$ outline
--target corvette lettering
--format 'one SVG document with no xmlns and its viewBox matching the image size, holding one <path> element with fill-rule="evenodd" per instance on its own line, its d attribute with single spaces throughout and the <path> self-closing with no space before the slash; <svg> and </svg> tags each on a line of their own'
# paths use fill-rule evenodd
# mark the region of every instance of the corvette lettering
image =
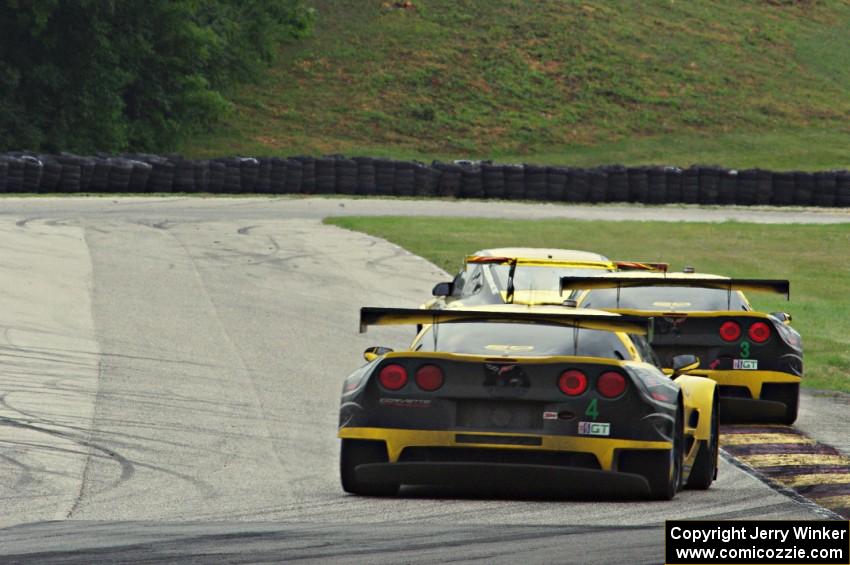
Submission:
<svg viewBox="0 0 850 565">
<path fill-rule="evenodd" d="M 413 399 L 391 398 L 380 398 L 379 403 L 384 406 L 407 408 L 430 408 L 432 404 L 432 400 L 422 399 Z"/>
</svg>

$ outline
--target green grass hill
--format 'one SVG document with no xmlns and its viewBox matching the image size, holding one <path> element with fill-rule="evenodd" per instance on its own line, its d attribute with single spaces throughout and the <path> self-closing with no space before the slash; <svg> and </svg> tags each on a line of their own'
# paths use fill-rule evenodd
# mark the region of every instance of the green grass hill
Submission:
<svg viewBox="0 0 850 565">
<path fill-rule="evenodd" d="M 403 158 L 475 158 L 584 165 L 607 163 L 715 163 L 732 167 L 758 166 L 779 169 L 850 168 L 850 2 L 834 0 L 624 0 L 414 0 L 407 2 L 372 0 L 312 0 L 319 15 L 312 38 L 282 47 L 281 59 L 260 82 L 233 93 L 234 109 L 220 128 L 181 147 L 189 157 L 231 154 L 277 155 L 338 153 L 379 155 Z"/>
</svg>

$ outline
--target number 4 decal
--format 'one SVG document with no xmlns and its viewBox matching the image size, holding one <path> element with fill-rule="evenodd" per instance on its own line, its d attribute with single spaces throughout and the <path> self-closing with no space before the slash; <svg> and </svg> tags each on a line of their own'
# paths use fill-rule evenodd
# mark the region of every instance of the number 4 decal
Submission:
<svg viewBox="0 0 850 565">
<path fill-rule="evenodd" d="M 596 420 L 599 414 L 598 409 L 597 403 L 597 399 L 593 399 L 588 406 L 584 414 L 590 417 L 594 420 Z"/>
</svg>

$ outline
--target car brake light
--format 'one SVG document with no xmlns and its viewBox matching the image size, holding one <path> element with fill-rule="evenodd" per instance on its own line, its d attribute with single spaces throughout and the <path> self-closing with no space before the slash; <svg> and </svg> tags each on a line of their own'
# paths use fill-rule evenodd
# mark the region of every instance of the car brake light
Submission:
<svg viewBox="0 0 850 565">
<path fill-rule="evenodd" d="M 568 370 L 560 375 L 558 382 L 559 389 L 565 394 L 569 396 L 577 396 L 583 393 L 587 388 L 588 383 L 586 375 L 580 371 L 576 370 Z"/>
<path fill-rule="evenodd" d="M 420 389 L 429 392 L 435 391 L 443 385 L 444 381 L 444 373 L 438 366 L 431 364 L 421 366 L 416 372 L 415 377 L 415 382 Z"/>
<path fill-rule="evenodd" d="M 720 327 L 719 334 L 724 341 L 731 342 L 738 340 L 741 335 L 741 328 L 739 324 L 733 321 L 725 321 Z"/>
<path fill-rule="evenodd" d="M 402 366 L 397 364 L 388 364 L 381 369 L 378 376 L 380 383 L 385 389 L 392 390 L 399 390 L 407 383 L 408 377 L 406 369 Z"/>
<path fill-rule="evenodd" d="M 602 373 L 597 381 L 597 389 L 602 396 L 609 398 L 613 398 L 619 396 L 625 391 L 626 385 L 625 377 L 621 374 L 613 371 Z"/>
<path fill-rule="evenodd" d="M 751 339 L 757 343 L 763 343 L 769 339 L 771 334 L 768 324 L 763 322 L 754 322 L 749 328 L 748 332 Z"/>
</svg>

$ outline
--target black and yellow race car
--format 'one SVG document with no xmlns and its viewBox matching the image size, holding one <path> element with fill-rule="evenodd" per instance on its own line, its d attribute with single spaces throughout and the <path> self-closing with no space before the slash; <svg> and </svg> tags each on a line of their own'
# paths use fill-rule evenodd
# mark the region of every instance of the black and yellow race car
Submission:
<svg viewBox="0 0 850 565">
<path fill-rule="evenodd" d="M 592 275 L 598 273 L 631 270 L 665 270 L 667 265 L 663 263 L 647 263 L 628 261 L 613 261 L 600 254 L 586 251 L 549 248 L 516 248 L 481 249 L 465 259 L 462 268 L 452 281 L 439 283 L 432 289 L 433 298 L 422 307 L 429 308 L 441 308 L 453 303 L 469 305 L 511 303 L 526 304 L 561 304 L 563 299 L 558 291 L 559 277 L 570 275 Z"/>
<path fill-rule="evenodd" d="M 690 373 L 714 379 L 719 384 L 722 420 L 741 422 L 751 421 L 793 423 L 797 417 L 800 383 L 803 372 L 803 352 L 800 334 L 790 325 L 791 316 L 785 312 L 763 313 L 754 310 L 742 291 L 772 292 L 790 297 L 790 286 L 788 280 L 737 279 L 698 273 L 627 273 L 603 274 L 598 277 L 564 277 L 561 281 L 562 291 L 571 291 L 570 297 L 583 307 L 655 318 L 654 335 L 651 342 L 664 367 L 671 368 L 675 357 L 684 353 L 693 354 L 701 359 L 700 367 Z"/>
<path fill-rule="evenodd" d="M 607 494 L 626 492 L 671 500 L 682 485 L 702 489 L 709 487 L 717 473 L 718 438 L 716 382 L 705 378 L 681 374 L 700 362 L 693 356 L 679 357 L 672 379 L 661 371 L 645 337 L 653 322 L 645 318 L 556 306 L 495 305 L 434 310 L 371 308 L 361 309 L 361 332 L 371 325 L 421 324 L 423 328 L 405 352 L 376 347 L 364 352 L 368 362 L 344 380 L 339 420 L 341 480 L 344 491 L 364 495 L 395 495 L 401 485 L 501 486 L 527 484 L 585 493 L 600 485 Z"/>
</svg>

